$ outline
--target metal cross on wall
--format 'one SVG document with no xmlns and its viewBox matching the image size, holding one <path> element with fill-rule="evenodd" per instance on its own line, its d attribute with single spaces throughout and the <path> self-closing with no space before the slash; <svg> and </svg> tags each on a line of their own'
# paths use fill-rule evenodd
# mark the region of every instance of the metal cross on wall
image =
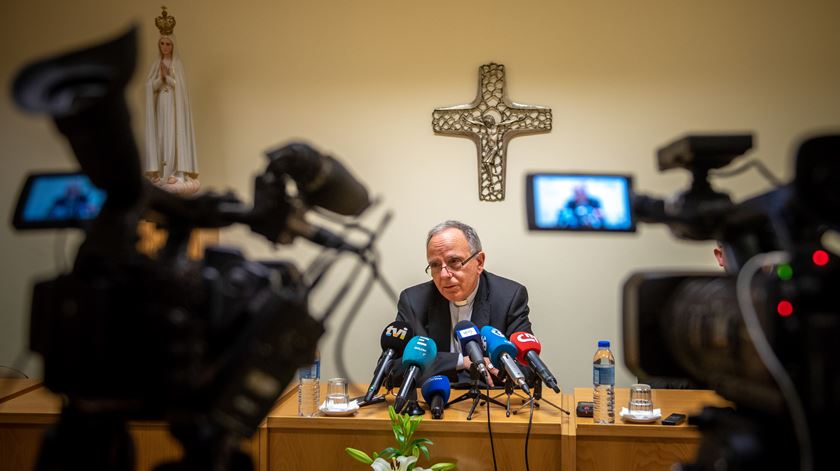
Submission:
<svg viewBox="0 0 840 471">
<path fill-rule="evenodd" d="M 434 109 L 432 123 L 434 133 L 468 137 L 475 141 L 478 149 L 479 181 L 479 199 L 483 201 L 502 201 L 505 196 L 506 154 L 508 141 L 516 136 L 551 131 L 552 119 L 551 109 L 543 106 L 518 104 L 509 100 L 506 94 L 505 85 L 504 65 L 492 63 L 480 66 L 479 74 L 479 88 L 476 98 L 472 103 Z"/>
</svg>

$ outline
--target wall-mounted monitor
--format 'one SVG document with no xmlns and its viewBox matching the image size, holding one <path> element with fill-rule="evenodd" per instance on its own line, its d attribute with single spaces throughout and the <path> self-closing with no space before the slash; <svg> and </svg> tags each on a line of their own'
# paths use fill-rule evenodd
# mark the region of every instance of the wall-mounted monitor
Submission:
<svg viewBox="0 0 840 471">
<path fill-rule="evenodd" d="M 635 232 L 635 225 L 631 204 L 632 179 L 626 175 L 554 173 L 529 173 L 526 177 L 526 200 L 529 231 L 582 231 Z"/>
</svg>

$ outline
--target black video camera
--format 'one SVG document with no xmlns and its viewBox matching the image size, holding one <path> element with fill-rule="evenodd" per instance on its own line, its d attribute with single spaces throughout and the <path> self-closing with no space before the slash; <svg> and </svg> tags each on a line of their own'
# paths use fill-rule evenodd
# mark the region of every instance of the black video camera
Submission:
<svg viewBox="0 0 840 471">
<path fill-rule="evenodd" d="M 633 207 L 637 221 L 667 224 L 676 237 L 693 240 L 717 240 L 725 250 L 728 275 L 716 273 L 634 272 L 623 288 L 623 324 L 624 356 L 627 367 L 643 381 L 653 378 L 687 378 L 715 390 L 736 404 L 736 411 L 708 407 L 692 421 L 704 432 L 697 463 L 682 468 L 695 470 L 728 469 L 826 469 L 835 460 L 831 454 L 832 434 L 820 431 L 840 417 L 840 368 L 832 353 L 840 334 L 840 296 L 833 292 L 840 284 L 840 258 L 825 247 L 822 241 L 840 228 L 840 135 L 817 136 L 803 141 L 797 150 L 794 180 L 770 191 L 736 204 L 726 194 L 714 191 L 707 178 L 710 170 L 724 167 L 751 147 L 751 135 L 729 136 L 688 136 L 659 150 L 659 170 L 682 168 L 692 173 L 691 187 L 668 201 L 634 194 Z"/>
<path fill-rule="evenodd" d="M 39 61 L 23 69 L 14 82 L 14 97 L 21 109 L 50 115 L 70 144 L 81 167 L 81 173 L 30 176 L 13 221 L 17 229 L 81 227 L 87 232 L 71 271 L 34 285 L 30 347 L 43 356 L 45 386 L 67 398 L 59 423 L 45 437 L 37 469 L 134 469 L 127 419 L 164 419 L 185 450 L 181 464 L 162 465 L 161 469 L 250 469 L 250 460 L 238 449 L 240 438 L 251 436 L 292 378 L 298 367 L 313 360 L 317 342 L 324 332 L 324 318 L 314 320 L 308 309 L 308 294 L 330 265 L 322 260 L 319 273 L 302 273 L 290 262 L 250 262 L 236 248 L 208 247 L 201 261 L 188 260 L 186 246 L 193 229 L 245 224 L 273 243 L 286 244 L 301 236 L 328 248 L 337 257 L 339 252 L 353 252 L 365 261 L 372 252 L 373 234 L 365 246 L 353 245 L 340 236 L 309 223 L 303 216 L 314 206 L 348 218 L 360 215 L 369 205 L 367 190 L 337 161 L 302 143 L 290 144 L 269 152 L 267 170 L 256 178 L 253 207 L 246 206 L 232 194 L 205 193 L 188 199 L 165 192 L 142 178 L 138 152 L 130 125 L 123 89 L 134 71 L 136 52 L 136 30 L 88 49 Z M 168 231 L 166 243 L 154 259 L 137 251 L 137 224 L 142 219 L 153 220 Z"/>
</svg>

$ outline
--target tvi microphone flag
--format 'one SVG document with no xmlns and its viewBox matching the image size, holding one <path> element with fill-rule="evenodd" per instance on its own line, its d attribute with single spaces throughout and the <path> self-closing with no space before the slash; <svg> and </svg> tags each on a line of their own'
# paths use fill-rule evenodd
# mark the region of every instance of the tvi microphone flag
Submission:
<svg viewBox="0 0 840 471">
<path fill-rule="evenodd" d="M 381 335 L 380 340 L 381 347 L 383 351 L 378 361 L 373 378 L 367 391 L 364 397 L 364 402 L 368 404 L 381 387 L 385 377 L 391 370 L 394 358 L 401 357 L 409 340 L 413 337 L 413 330 L 408 323 L 400 321 L 394 321 L 387 326 Z"/>
</svg>

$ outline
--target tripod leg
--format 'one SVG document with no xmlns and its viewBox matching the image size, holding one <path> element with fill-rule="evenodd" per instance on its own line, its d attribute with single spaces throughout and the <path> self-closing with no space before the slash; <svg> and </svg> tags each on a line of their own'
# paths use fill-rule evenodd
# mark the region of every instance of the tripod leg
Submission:
<svg viewBox="0 0 840 471">
<path fill-rule="evenodd" d="M 562 412 L 564 412 L 568 414 L 569 412 L 544 398 L 543 397 L 542 401 L 550 405 L 556 409 Z M 539 403 L 537 403 L 536 406 L 539 406 Z"/>
<path fill-rule="evenodd" d="M 562 408 L 545 399 L 536 400 L 532 398 L 527 401 L 514 412 L 515 415 L 527 407 L 529 407 L 532 401 L 534 401 L 534 407 L 539 408 L 541 404 L 540 400 L 541 401 L 546 403 L 558 410 L 567 414 L 569 414 L 569 412 Z"/>
<path fill-rule="evenodd" d="M 517 409 L 513 411 L 513 414 L 516 415 L 521 411 L 527 407 L 529 407 L 532 401 L 533 403 L 534 399 L 529 399 L 529 400 L 525 402 Z M 538 407 L 539 403 L 535 403 L 535 407 Z"/>
<path fill-rule="evenodd" d="M 474 399 L 471 407 L 467 417 L 467 420 L 471 420 L 473 414 L 481 398 L 481 395 L 477 395 Z"/>
<path fill-rule="evenodd" d="M 495 404 L 502 407 L 505 407 L 505 404 L 493 398 L 487 396 L 483 396 L 483 399 L 493 404 Z"/>
<path fill-rule="evenodd" d="M 466 400 L 475 398 L 477 394 L 474 394 L 472 390 L 471 390 L 459 397 L 450 401 L 447 405 L 447 406 L 451 406 L 452 405 Z"/>
</svg>

